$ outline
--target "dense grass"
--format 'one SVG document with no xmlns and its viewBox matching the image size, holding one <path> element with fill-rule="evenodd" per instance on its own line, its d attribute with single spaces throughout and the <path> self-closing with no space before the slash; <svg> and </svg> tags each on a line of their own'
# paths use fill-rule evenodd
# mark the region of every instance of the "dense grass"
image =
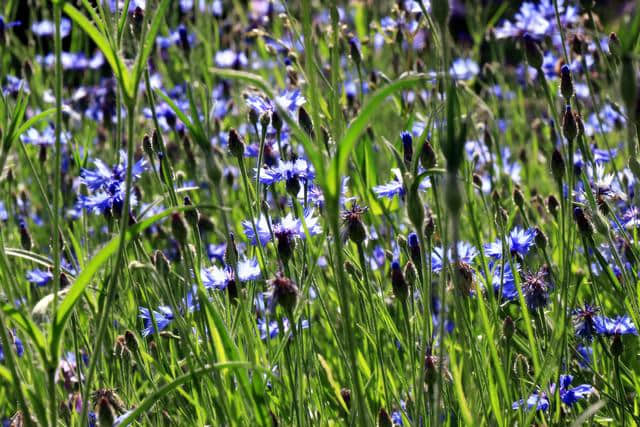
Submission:
<svg viewBox="0 0 640 427">
<path fill-rule="evenodd" d="M 538 3 L 431 0 L 398 2 L 270 1 L 175 2 L 170 0 L 103 2 L 74 1 L 26 4 L 8 0 L 0 7 L 0 141 L 0 415 L 8 425 L 524 425 L 637 424 L 640 419 L 638 323 L 640 319 L 638 213 L 640 99 L 636 85 L 640 12 L 617 20 L 606 2 L 548 0 Z"/>
</svg>

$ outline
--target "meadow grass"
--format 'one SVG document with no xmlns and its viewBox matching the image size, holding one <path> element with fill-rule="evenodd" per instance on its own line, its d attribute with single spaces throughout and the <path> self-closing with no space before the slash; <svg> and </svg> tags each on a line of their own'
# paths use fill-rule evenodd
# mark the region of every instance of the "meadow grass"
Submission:
<svg viewBox="0 0 640 427">
<path fill-rule="evenodd" d="M 2 425 L 493 425 L 634 425 L 638 424 L 640 293 L 638 275 L 640 95 L 637 71 L 640 12 L 631 1 L 621 19 L 614 10 L 624 3 L 560 0 L 534 2 L 416 1 L 185 1 L 158 0 L 21 2 L 8 0 L 0 8 L 0 400 Z"/>
</svg>

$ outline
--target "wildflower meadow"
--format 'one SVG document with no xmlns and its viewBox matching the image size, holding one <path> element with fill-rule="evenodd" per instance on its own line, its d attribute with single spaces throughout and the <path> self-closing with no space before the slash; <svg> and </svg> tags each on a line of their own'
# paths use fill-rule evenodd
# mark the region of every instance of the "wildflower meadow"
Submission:
<svg viewBox="0 0 640 427">
<path fill-rule="evenodd" d="M 0 5 L 0 420 L 3 426 L 472 426 L 587 425 L 632 426 L 640 424 L 640 77 L 640 2 L 621 0 L 1 0 Z"/>
</svg>

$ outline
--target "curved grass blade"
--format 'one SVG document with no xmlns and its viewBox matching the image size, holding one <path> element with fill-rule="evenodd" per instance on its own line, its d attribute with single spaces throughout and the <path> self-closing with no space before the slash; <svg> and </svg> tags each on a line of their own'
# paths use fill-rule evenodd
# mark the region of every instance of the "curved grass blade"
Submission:
<svg viewBox="0 0 640 427">
<path fill-rule="evenodd" d="M 398 92 L 432 80 L 431 76 L 421 74 L 408 76 L 394 82 L 376 91 L 369 99 L 358 116 L 350 124 L 338 146 L 338 150 L 337 155 L 329 168 L 327 185 L 329 192 L 333 197 L 338 193 L 340 177 L 346 168 L 349 156 L 357 143 L 360 136 L 364 131 L 375 113 L 377 113 L 381 105 L 386 101 L 388 97 Z"/>
<path fill-rule="evenodd" d="M 113 71 L 120 81 L 125 92 L 126 97 L 129 99 L 133 98 L 135 88 L 133 88 L 130 74 L 122 59 L 111 47 L 108 41 L 100 31 L 77 9 L 70 3 L 66 2 L 63 7 L 63 12 L 76 23 L 96 44 L 102 52 Z"/>
</svg>

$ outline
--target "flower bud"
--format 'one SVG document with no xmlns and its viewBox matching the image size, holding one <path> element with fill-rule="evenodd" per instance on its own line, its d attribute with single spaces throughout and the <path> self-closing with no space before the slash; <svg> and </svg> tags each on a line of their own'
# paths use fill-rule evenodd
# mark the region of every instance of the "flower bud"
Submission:
<svg viewBox="0 0 640 427">
<path fill-rule="evenodd" d="M 408 292 L 408 285 L 405 279 L 405 277 L 401 269 L 398 261 L 393 261 L 391 267 L 391 282 L 394 295 L 398 300 L 403 301 L 407 300 Z"/>
<path fill-rule="evenodd" d="M 313 124 L 311 118 L 306 110 L 301 106 L 298 111 L 298 123 L 303 130 L 308 134 L 310 138 L 314 139 L 314 133 Z"/>
<path fill-rule="evenodd" d="M 155 153 L 164 153 L 165 148 L 162 140 L 158 134 L 156 130 L 154 130 L 152 134 L 152 146 Z"/>
<path fill-rule="evenodd" d="M 515 323 L 511 317 L 511 316 L 507 315 L 507 316 L 503 322 L 503 335 L 507 340 L 511 340 L 515 332 Z"/>
<path fill-rule="evenodd" d="M 98 416 L 98 424 L 101 426 L 111 426 L 114 424 L 115 418 L 114 408 L 112 407 L 111 403 L 107 397 L 100 397 L 96 404 Z"/>
<path fill-rule="evenodd" d="M 427 240 L 431 240 L 435 232 L 435 222 L 432 215 L 428 214 L 424 229 L 424 235 Z"/>
<path fill-rule="evenodd" d="M 514 202 L 520 209 L 524 209 L 524 202 L 525 204 L 524 196 L 522 192 L 519 188 L 514 188 L 513 193 L 513 198 Z"/>
<path fill-rule="evenodd" d="M 548 238 L 540 228 L 536 227 L 535 230 L 535 236 L 534 240 L 537 247 L 543 250 L 547 247 L 548 243 Z"/>
<path fill-rule="evenodd" d="M 547 199 L 546 202 L 548 211 L 555 217 L 557 218 L 559 211 L 560 207 L 560 203 L 554 195 L 550 195 Z"/>
<path fill-rule="evenodd" d="M 413 262 L 409 261 L 405 264 L 404 275 L 409 286 L 415 288 L 417 282 L 418 274 L 415 266 Z"/>
<path fill-rule="evenodd" d="M 543 54 L 540 47 L 535 39 L 528 33 L 524 33 L 523 39 L 525 54 L 527 60 L 530 66 L 540 71 L 543 63 Z"/>
<path fill-rule="evenodd" d="M 224 259 L 225 264 L 234 267 L 237 265 L 239 256 L 235 241 L 235 237 L 233 233 L 229 233 L 225 248 Z"/>
<path fill-rule="evenodd" d="M 151 260 L 156 269 L 162 276 L 167 277 L 171 269 L 171 265 L 169 261 L 162 251 L 156 250 L 153 254 Z"/>
<path fill-rule="evenodd" d="M 350 54 L 352 59 L 358 68 L 360 66 L 362 59 L 360 47 L 360 42 L 357 37 L 353 36 L 351 37 L 350 37 L 348 42 L 350 49 Z"/>
<path fill-rule="evenodd" d="M 259 121 L 259 114 L 257 110 L 253 108 L 252 107 L 249 111 L 248 116 L 249 122 L 252 124 L 250 125 L 256 126 Z"/>
<path fill-rule="evenodd" d="M 244 154 L 244 149 L 245 145 L 241 137 L 235 129 L 230 129 L 228 136 L 228 145 L 229 151 L 234 157 L 241 158 Z"/>
<path fill-rule="evenodd" d="M 610 349 L 612 355 L 616 358 L 620 357 L 623 353 L 624 351 L 624 347 L 622 341 L 621 335 L 617 334 L 613 336 L 613 337 Z"/>
<path fill-rule="evenodd" d="M 570 143 L 575 140 L 578 132 L 578 127 L 576 122 L 574 113 L 573 113 L 569 104 L 567 104 L 565 110 L 563 118 L 563 133 L 565 137 Z"/>
<path fill-rule="evenodd" d="M 415 232 L 411 232 L 408 237 L 407 246 L 410 257 L 413 263 L 418 269 L 421 268 L 421 260 L 419 242 L 418 236 Z"/>
<path fill-rule="evenodd" d="M 423 168 L 428 169 L 435 168 L 437 161 L 436 155 L 431 144 L 429 140 L 426 140 L 423 145 L 421 150 L 420 157 L 420 161 Z"/>
<path fill-rule="evenodd" d="M 279 272 L 271 282 L 273 290 L 273 296 L 274 302 L 282 307 L 286 312 L 291 313 L 297 302 L 298 296 L 298 288 L 292 280 L 286 277 L 280 272 Z M 295 320 L 291 319 L 289 320 L 293 321 Z"/>
<path fill-rule="evenodd" d="M 611 32 L 609 36 L 608 44 L 611 55 L 615 58 L 619 58 L 621 53 L 621 44 L 619 39 L 616 33 L 615 32 Z"/>
<path fill-rule="evenodd" d="M 143 138 L 143 144 L 142 142 L 143 149 L 146 154 L 149 158 L 149 159 L 153 159 L 154 152 L 153 151 L 153 145 L 151 139 L 151 137 L 147 134 L 145 134 Z"/>
<path fill-rule="evenodd" d="M 581 207 L 576 206 L 573 212 L 576 223 L 581 234 L 582 234 L 586 237 L 591 237 L 594 231 L 592 222 L 589 217 Z"/>
<path fill-rule="evenodd" d="M 562 95 L 565 99 L 568 104 L 570 99 L 574 92 L 574 88 L 571 73 L 569 66 L 565 64 L 561 68 L 561 84 L 560 86 Z"/>
<path fill-rule="evenodd" d="M 33 244 L 31 236 L 29 231 L 24 220 L 22 218 L 19 222 L 19 229 L 21 245 L 24 250 L 29 251 L 32 249 Z"/>
<path fill-rule="evenodd" d="M 384 408 L 379 409 L 377 426 L 380 427 L 393 427 L 393 422 L 390 416 Z"/>
<path fill-rule="evenodd" d="M 565 164 L 564 159 L 561 153 L 558 148 L 555 148 L 552 154 L 551 161 L 551 169 L 556 182 L 561 183 L 563 179 L 565 170 Z"/>
<path fill-rule="evenodd" d="M 343 213 L 342 216 L 345 222 L 345 226 L 344 233 L 350 240 L 357 244 L 362 244 L 367 237 L 367 231 L 362 221 L 362 216 L 366 210 L 366 209 L 354 203 L 351 208 Z"/>
<path fill-rule="evenodd" d="M 199 212 L 196 208 L 185 211 L 185 217 L 191 226 L 196 227 L 198 223 L 200 216 Z M 184 205 L 187 206 L 193 206 L 193 204 L 189 196 L 185 196 L 184 199 Z"/>
<path fill-rule="evenodd" d="M 271 114 L 271 123 L 274 129 L 278 132 L 282 131 L 283 123 L 282 119 L 280 116 L 278 112 L 274 110 Z"/>
<path fill-rule="evenodd" d="M 406 168 L 410 168 L 412 162 L 413 154 L 413 140 L 412 136 L 409 132 L 403 131 L 401 134 L 401 138 L 403 146 L 404 161 Z"/>
</svg>

